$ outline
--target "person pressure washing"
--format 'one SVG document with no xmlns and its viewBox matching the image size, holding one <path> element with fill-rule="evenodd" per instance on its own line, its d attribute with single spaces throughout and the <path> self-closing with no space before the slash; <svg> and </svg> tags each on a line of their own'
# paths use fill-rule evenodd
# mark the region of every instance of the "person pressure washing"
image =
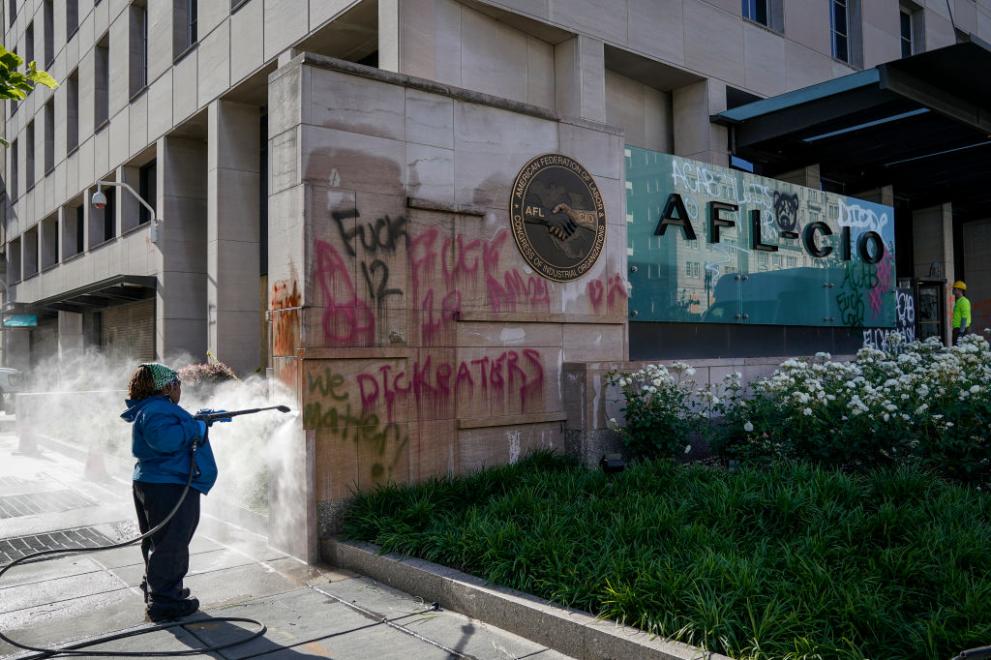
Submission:
<svg viewBox="0 0 991 660">
<path fill-rule="evenodd" d="M 970 301 L 966 296 L 966 291 L 967 287 L 965 282 L 957 280 L 953 285 L 953 294 L 955 301 L 953 309 L 952 328 L 952 341 L 953 345 L 957 345 L 960 337 L 964 336 L 969 332 L 972 320 L 971 315 L 971 305 Z"/>
<path fill-rule="evenodd" d="M 160 531 L 143 540 L 141 546 L 145 567 L 145 575 L 141 585 L 145 595 L 147 617 L 154 622 L 188 616 L 198 609 L 199 602 L 183 584 L 189 565 L 189 546 L 200 518 L 200 494 L 206 495 L 214 485 L 218 472 L 207 434 L 208 422 L 198 419 L 178 405 L 181 397 L 181 383 L 177 373 L 162 363 L 140 364 L 130 379 L 125 412 L 120 416 L 132 424 L 132 452 L 136 460 L 133 476 L 133 496 L 139 527 L 143 535 L 165 520 L 182 498 L 192 470 L 193 476 L 189 490 L 175 514 Z M 198 414 L 224 411 L 199 411 Z"/>
</svg>

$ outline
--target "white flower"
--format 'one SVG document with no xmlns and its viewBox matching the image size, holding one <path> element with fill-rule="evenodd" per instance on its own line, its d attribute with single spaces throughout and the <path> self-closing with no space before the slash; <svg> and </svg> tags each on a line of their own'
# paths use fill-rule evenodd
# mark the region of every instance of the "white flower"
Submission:
<svg viewBox="0 0 991 660">
<path fill-rule="evenodd" d="M 976 394 L 980 393 L 981 389 L 982 388 L 978 385 L 972 385 L 969 390 L 971 394 Z"/>
<path fill-rule="evenodd" d="M 754 431 L 754 425 L 749 421 L 747 421 L 744 425 L 743 427 L 745 432 L 750 433 Z"/>
<path fill-rule="evenodd" d="M 696 372 L 695 368 L 690 367 L 685 370 L 685 374 L 688 376 L 693 376 Z"/>
<path fill-rule="evenodd" d="M 803 415 L 807 416 L 811 416 L 813 412 L 811 408 L 807 407 L 803 409 Z"/>
<path fill-rule="evenodd" d="M 685 454 L 691 453 L 690 452 L 692 448 L 691 444 L 687 444 L 684 451 Z"/>
</svg>

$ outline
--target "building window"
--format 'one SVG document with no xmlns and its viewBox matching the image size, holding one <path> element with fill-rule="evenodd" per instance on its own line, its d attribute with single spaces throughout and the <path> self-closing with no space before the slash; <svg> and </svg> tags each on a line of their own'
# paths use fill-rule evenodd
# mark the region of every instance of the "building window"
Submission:
<svg viewBox="0 0 991 660">
<path fill-rule="evenodd" d="M 55 56 L 54 43 L 54 9 L 53 0 L 44 0 L 43 12 L 44 48 L 44 57 L 46 69 L 50 69 L 53 65 Z"/>
<path fill-rule="evenodd" d="M 109 35 L 105 34 L 95 47 L 95 82 L 94 131 L 98 131 L 109 119 Z"/>
<path fill-rule="evenodd" d="M 35 121 L 28 122 L 26 130 L 26 139 L 27 143 L 26 148 L 26 191 L 33 189 L 35 182 Z"/>
<path fill-rule="evenodd" d="M 69 155 L 78 147 L 79 121 L 79 78 L 78 69 L 71 73 L 66 82 L 66 130 L 67 152 Z"/>
<path fill-rule="evenodd" d="M 23 274 L 22 279 L 27 279 L 38 274 L 39 270 L 39 231 L 37 225 L 23 233 Z"/>
<path fill-rule="evenodd" d="M 17 13 L 17 0 L 9 0 L 9 17 L 10 15 L 9 26 L 12 28 L 15 22 Z"/>
<path fill-rule="evenodd" d="M 173 0 L 173 59 L 178 59 L 198 41 L 198 0 Z"/>
<path fill-rule="evenodd" d="M 742 11 L 743 17 L 766 26 L 769 24 L 768 11 L 768 0 L 742 0 Z"/>
<path fill-rule="evenodd" d="M 64 0 L 66 12 L 66 42 L 68 42 L 78 29 L 78 0 Z"/>
<path fill-rule="evenodd" d="M 100 187 L 106 198 L 106 204 L 102 210 L 90 205 L 89 213 L 89 248 L 92 249 L 116 237 L 116 187 Z M 92 188 L 86 195 L 86 200 L 96 190 Z"/>
<path fill-rule="evenodd" d="M 129 57 L 129 93 L 133 97 L 147 86 L 148 78 L 148 51 L 147 8 L 142 4 L 134 3 L 130 6 L 129 23 L 130 38 Z"/>
<path fill-rule="evenodd" d="M 198 41 L 197 27 L 198 9 L 198 0 L 186 0 L 187 10 L 186 21 L 187 19 L 188 44 L 191 45 Z"/>
<path fill-rule="evenodd" d="M 35 48 L 34 33 L 34 25 L 32 21 L 28 26 L 25 33 L 25 48 L 24 59 L 25 63 L 29 63 L 35 60 L 35 56 L 34 52 Z"/>
<path fill-rule="evenodd" d="M 41 252 L 41 270 L 43 271 L 51 268 L 57 265 L 59 257 L 59 246 L 58 223 L 57 215 L 52 215 L 42 221 L 41 226 L 40 246 Z"/>
<path fill-rule="evenodd" d="M 83 252 L 84 248 L 84 210 L 82 205 L 78 206 L 65 206 L 63 213 L 62 240 L 62 262 Z"/>
<path fill-rule="evenodd" d="M 10 174 L 9 187 L 11 200 L 16 201 L 19 196 L 19 140 L 12 140 L 10 148 Z"/>
<path fill-rule="evenodd" d="M 109 188 L 104 191 L 106 195 L 107 202 L 103 212 L 103 235 L 104 241 L 108 241 L 112 239 L 116 236 L 116 215 L 115 204 L 117 191 L 116 188 Z"/>
<path fill-rule="evenodd" d="M 9 246 L 8 259 L 8 284 L 15 284 L 21 281 L 21 238 L 12 240 Z"/>
<path fill-rule="evenodd" d="M 54 107 L 54 99 L 50 99 L 44 106 L 44 170 L 46 177 L 55 168 L 54 148 L 55 116 Z"/>
<path fill-rule="evenodd" d="M 849 13 L 848 0 L 829 0 L 831 5 L 830 19 L 831 23 L 832 56 L 845 62 L 850 62 L 849 53 Z"/>
<path fill-rule="evenodd" d="M 73 245 L 76 251 L 72 254 L 81 254 L 84 250 L 85 228 L 85 210 L 83 204 L 76 207 L 71 215 L 75 219 L 75 223 L 73 235 L 74 240 Z"/>
<path fill-rule="evenodd" d="M 157 204 L 157 162 L 154 160 L 139 169 L 139 196 L 154 208 Z M 150 212 L 143 205 L 139 205 L 139 224 L 143 224 L 149 222 L 151 218 Z"/>
<path fill-rule="evenodd" d="M 914 51 L 913 46 L 913 34 L 912 27 L 913 17 L 910 12 L 903 8 L 900 12 L 900 33 L 901 53 L 902 57 L 908 57 L 912 55 Z"/>
</svg>

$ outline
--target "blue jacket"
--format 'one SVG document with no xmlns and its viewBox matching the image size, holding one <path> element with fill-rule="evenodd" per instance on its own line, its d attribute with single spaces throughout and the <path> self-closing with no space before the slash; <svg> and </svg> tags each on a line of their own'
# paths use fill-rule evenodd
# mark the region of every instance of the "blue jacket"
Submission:
<svg viewBox="0 0 991 660">
<path fill-rule="evenodd" d="M 208 493 L 217 479 L 217 467 L 210 445 L 201 430 L 201 423 L 185 410 L 164 396 L 159 395 L 136 401 L 125 400 L 127 408 L 121 417 L 132 424 L 132 453 L 137 460 L 133 474 L 133 480 L 148 483 L 163 483 L 185 485 L 190 472 L 191 445 L 195 439 L 199 443 L 196 455 L 196 464 L 200 474 L 193 479 L 192 487 L 204 494 Z"/>
</svg>

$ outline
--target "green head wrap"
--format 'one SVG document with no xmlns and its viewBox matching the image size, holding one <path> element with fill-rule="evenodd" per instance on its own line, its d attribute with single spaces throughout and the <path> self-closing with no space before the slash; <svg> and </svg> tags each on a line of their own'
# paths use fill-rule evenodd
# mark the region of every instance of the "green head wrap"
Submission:
<svg viewBox="0 0 991 660">
<path fill-rule="evenodd" d="M 139 366 L 149 369 L 152 374 L 154 385 L 156 390 L 161 390 L 172 383 L 178 381 L 178 374 L 173 370 L 161 363 L 146 363 Z"/>
</svg>

